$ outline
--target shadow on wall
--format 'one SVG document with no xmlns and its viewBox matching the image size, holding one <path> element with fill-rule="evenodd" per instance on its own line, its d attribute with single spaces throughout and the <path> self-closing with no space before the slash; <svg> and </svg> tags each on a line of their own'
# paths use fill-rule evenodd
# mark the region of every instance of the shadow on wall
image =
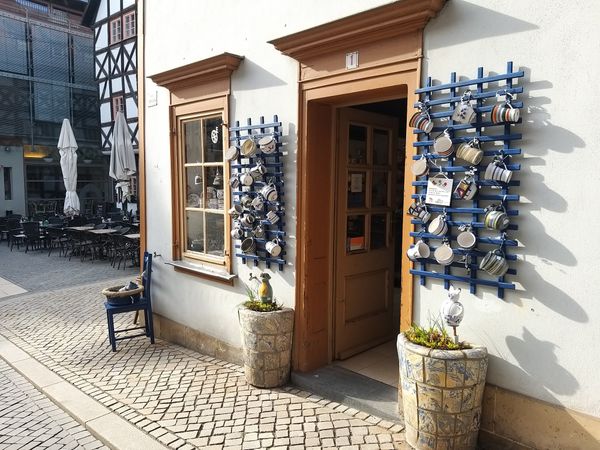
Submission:
<svg viewBox="0 0 600 450">
<path fill-rule="evenodd" d="M 537 25 L 497 11 L 491 10 L 463 0 L 453 0 L 452 2 L 448 2 L 442 12 L 435 18 L 431 22 L 444 38 L 442 41 L 429 41 L 429 48 L 434 49 L 449 47 L 486 38 L 507 35 L 512 35 L 516 33 L 538 29 Z M 457 26 L 463 28 L 457 32 Z M 423 73 L 429 73 L 426 69 Z"/>
<path fill-rule="evenodd" d="M 235 74 L 235 91 L 240 91 L 255 90 L 278 86 L 287 85 L 286 81 L 283 80 L 246 57 L 245 56 Z"/>
</svg>

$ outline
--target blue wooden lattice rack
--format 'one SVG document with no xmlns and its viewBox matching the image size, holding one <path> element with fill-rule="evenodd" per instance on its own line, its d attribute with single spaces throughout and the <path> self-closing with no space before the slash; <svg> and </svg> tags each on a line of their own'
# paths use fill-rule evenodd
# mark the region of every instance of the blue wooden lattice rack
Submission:
<svg viewBox="0 0 600 450">
<path fill-rule="evenodd" d="M 416 160 L 424 156 L 438 165 L 430 168 L 429 174 L 418 178 L 412 184 L 416 190 L 413 199 L 425 198 L 428 176 L 441 171 L 451 176 L 469 171 L 473 166 L 455 165 L 455 154 L 445 158 L 431 151 L 435 137 L 446 129 L 450 129 L 453 145 L 471 141 L 474 137 L 479 140 L 484 151 L 484 158 L 476 168 L 474 178 L 479 190 L 472 200 L 453 199 L 449 208 L 428 206 L 429 211 L 435 213 L 446 212 L 449 231 L 445 237 L 427 233 L 427 225 L 415 218 L 411 222 L 419 228 L 409 234 L 416 239 L 421 239 L 430 245 L 433 255 L 434 249 L 429 242 L 447 238 L 451 243 L 456 241 L 456 229 L 462 225 L 470 225 L 477 238 L 477 246 L 470 251 L 452 247 L 455 255 L 464 259 L 443 267 L 433 258 L 419 259 L 410 271 L 413 275 L 420 276 L 420 285 L 425 285 L 427 277 L 444 280 L 444 288 L 449 289 L 451 282 L 468 283 L 471 293 L 475 294 L 478 285 L 496 287 L 498 298 L 504 298 L 504 289 L 515 289 L 515 285 L 503 277 L 493 278 L 479 269 L 479 259 L 496 246 L 503 251 L 509 264 L 517 259 L 516 255 L 506 252 L 509 248 L 518 246 L 517 240 L 509 239 L 508 234 L 517 230 L 518 226 L 512 222 L 504 233 L 499 235 L 485 228 L 483 221 L 486 205 L 502 202 L 510 219 L 518 215 L 517 203 L 521 198 L 514 192 L 521 182 L 512 179 L 508 184 L 483 179 L 483 174 L 492 157 L 499 156 L 505 158 L 506 168 L 512 171 L 520 171 L 521 165 L 509 162 L 510 158 L 520 155 L 522 150 L 516 146 L 523 135 L 514 132 L 515 125 L 508 123 L 492 123 L 487 117 L 496 103 L 497 94 L 519 94 L 523 92 L 523 86 L 515 86 L 517 79 L 524 76 L 524 71 L 513 71 L 513 62 L 508 62 L 505 74 L 484 76 L 483 66 L 478 68 L 476 78 L 458 81 L 455 72 L 451 73 L 449 83 L 434 85 L 430 76 L 425 87 L 416 90 L 423 104 L 427 106 L 435 125 L 430 133 L 414 130 L 419 140 L 413 144 L 417 151 L 412 160 Z M 452 114 L 467 89 L 471 90 L 472 98 L 475 102 L 476 120 L 470 124 L 460 124 L 452 122 Z M 512 101 L 513 108 L 523 108 L 523 102 Z M 506 275 L 516 275 L 517 271 L 511 266 Z M 442 270 L 431 271 L 433 264 Z M 460 180 L 454 179 L 454 187 Z"/>
<path fill-rule="evenodd" d="M 241 186 L 236 190 L 232 190 L 233 204 L 240 204 L 241 197 L 246 194 L 253 198 L 259 195 L 259 191 L 271 179 L 279 192 L 277 201 L 265 201 L 265 210 L 252 212 L 258 216 L 266 234 L 264 239 L 255 238 L 256 248 L 255 253 L 242 253 L 239 242 L 234 245 L 236 251 L 235 255 L 245 264 L 249 261 L 253 261 L 254 266 L 258 266 L 260 261 L 265 262 L 268 269 L 275 263 L 281 271 L 286 263 L 285 257 L 285 224 L 283 166 L 281 159 L 281 149 L 282 125 L 276 114 L 271 122 L 265 123 L 263 115 L 259 119 L 259 124 L 252 124 L 252 120 L 248 117 L 246 126 L 240 126 L 240 122 L 236 121 L 234 127 L 229 128 L 231 144 L 240 148 L 244 140 L 251 139 L 258 141 L 261 137 L 273 136 L 276 143 L 276 151 L 270 154 L 265 154 L 258 150 L 257 154 L 251 157 L 240 156 L 230 164 L 232 175 L 238 176 L 245 170 L 253 168 L 259 159 L 263 161 L 263 165 L 268 169 L 262 180 L 255 180 L 251 186 Z M 276 237 L 279 238 L 283 251 L 276 257 L 272 257 L 265 248 L 265 244 Z M 272 225 L 265 217 L 266 211 L 275 211 L 280 219 Z M 246 236 L 251 235 L 251 229 L 246 227 L 244 231 Z"/>
</svg>

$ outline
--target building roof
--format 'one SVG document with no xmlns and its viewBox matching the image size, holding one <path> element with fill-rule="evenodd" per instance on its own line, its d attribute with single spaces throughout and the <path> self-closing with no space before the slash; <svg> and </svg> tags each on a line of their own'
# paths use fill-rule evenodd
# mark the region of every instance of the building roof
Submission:
<svg viewBox="0 0 600 450">
<path fill-rule="evenodd" d="M 101 2 L 100 0 L 89 0 L 89 1 L 83 15 L 81 20 L 81 24 L 88 27 L 91 27 L 96 16 Z"/>
</svg>

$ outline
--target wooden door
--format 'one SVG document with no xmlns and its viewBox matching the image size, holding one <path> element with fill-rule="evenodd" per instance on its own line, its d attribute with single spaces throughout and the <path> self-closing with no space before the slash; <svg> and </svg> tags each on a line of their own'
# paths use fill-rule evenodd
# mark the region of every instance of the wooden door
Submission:
<svg viewBox="0 0 600 450">
<path fill-rule="evenodd" d="M 398 121 L 392 117 L 349 108 L 340 109 L 338 135 L 338 142 L 335 244 L 335 327 L 334 358 L 343 359 L 392 338 L 394 333 L 393 308 L 394 237 L 392 233 L 392 222 L 394 214 L 395 173 Z"/>
</svg>

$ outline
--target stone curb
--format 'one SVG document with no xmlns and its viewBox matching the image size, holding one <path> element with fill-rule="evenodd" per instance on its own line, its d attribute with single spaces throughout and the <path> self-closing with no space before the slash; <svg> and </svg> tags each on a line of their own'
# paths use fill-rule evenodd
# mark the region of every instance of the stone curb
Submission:
<svg viewBox="0 0 600 450">
<path fill-rule="evenodd" d="M 162 450 L 168 448 L 157 441 L 89 396 L 85 394 L 29 355 L 0 334 L 0 357 L 58 406 L 88 430 L 95 437 L 108 447 L 115 450 L 134 450 L 142 448 L 146 450 Z"/>
</svg>

